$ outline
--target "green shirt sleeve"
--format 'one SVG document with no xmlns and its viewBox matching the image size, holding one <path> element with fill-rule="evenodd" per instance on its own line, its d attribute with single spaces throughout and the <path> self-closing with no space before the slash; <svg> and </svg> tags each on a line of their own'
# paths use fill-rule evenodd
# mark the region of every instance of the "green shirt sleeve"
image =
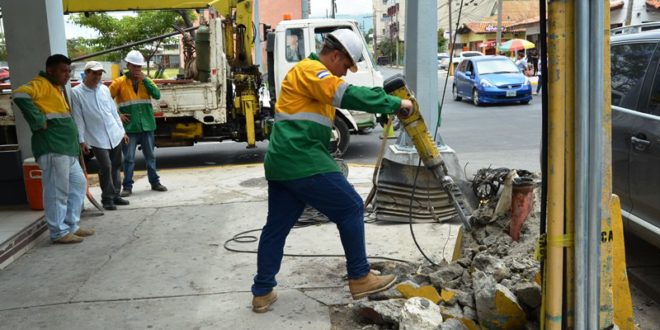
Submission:
<svg viewBox="0 0 660 330">
<path fill-rule="evenodd" d="M 379 87 L 367 88 L 369 87 L 356 86 L 350 85 L 345 91 L 341 101 L 341 108 L 353 110 L 359 110 L 371 113 L 391 114 L 400 109 L 401 105 L 401 99 L 386 93 L 383 88 Z"/>
<path fill-rule="evenodd" d="M 158 100 L 160 99 L 160 92 L 158 88 L 153 81 L 147 78 L 146 77 L 143 81 L 148 93 L 155 99 Z"/>
</svg>

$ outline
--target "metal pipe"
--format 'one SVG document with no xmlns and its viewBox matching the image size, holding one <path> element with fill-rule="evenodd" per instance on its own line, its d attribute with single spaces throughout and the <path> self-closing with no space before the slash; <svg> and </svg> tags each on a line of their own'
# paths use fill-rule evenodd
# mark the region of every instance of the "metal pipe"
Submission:
<svg viewBox="0 0 660 330">
<path fill-rule="evenodd" d="M 81 61 L 90 58 L 113 52 L 138 45 L 169 37 L 182 33 L 180 31 L 176 31 L 170 33 L 134 42 L 120 46 L 105 50 L 86 55 L 72 59 L 73 62 Z M 199 26 L 188 27 L 180 30 L 184 32 L 191 31 L 195 30 L 199 28 Z"/>
<path fill-rule="evenodd" d="M 599 322 L 600 314 L 600 282 L 601 276 L 600 239 L 602 212 L 602 208 L 609 208 L 609 204 L 603 205 L 602 182 L 603 168 L 602 164 L 603 156 L 603 105 L 604 75 L 603 71 L 604 63 L 604 1 L 599 1 L 590 2 L 592 6 L 589 31 L 590 35 L 589 46 L 589 66 L 591 82 L 589 97 L 589 106 L 590 110 L 589 117 L 589 172 L 588 190 L 589 226 L 588 231 L 589 235 L 588 246 L 588 264 L 587 283 L 588 287 L 587 306 L 587 329 L 601 329 Z"/>
<path fill-rule="evenodd" d="M 575 49 L 575 90 L 577 96 L 575 102 L 575 168 L 574 223 L 575 227 L 574 234 L 574 315 L 574 330 L 588 329 L 586 321 L 587 313 L 587 249 L 586 245 L 590 238 L 587 225 L 590 210 L 587 206 L 587 190 L 589 179 L 588 167 L 589 163 L 589 104 L 590 100 L 588 96 L 590 92 L 589 65 L 590 40 L 589 29 L 589 3 L 585 1 L 575 1 L 575 25 L 576 30 Z M 572 297 L 566 297 L 568 301 Z"/>
<path fill-rule="evenodd" d="M 544 275 L 544 297 L 542 317 L 542 328 L 553 330 L 562 328 L 562 323 L 563 261 L 564 248 L 559 244 L 554 243 L 564 235 L 564 213 L 565 171 L 566 115 L 566 108 L 571 102 L 566 97 L 566 84 L 571 74 L 568 69 L 567 63 L 572 59 L 567 57 L 567 47 L 566 36 L 572 35 L 572 22 L 567 16 L 572 10 L 567 2 L 553 1 L 548 3 L 548 19 L 554 23 L 549 26 L 548 47 L 548 56 L 552 61 L 551 73 L 547 77 L 549 88 L 546 92 L 556 96 L 550 99 L 549 106 L 549 119 L 551 124 L 548 131 L 549 138 L 548 149 L 548 166 L 552 169 L 548 174 L 548 200 L 547 241 L 552 243 L 547 244 L 547 264 Z"/>
</svg>

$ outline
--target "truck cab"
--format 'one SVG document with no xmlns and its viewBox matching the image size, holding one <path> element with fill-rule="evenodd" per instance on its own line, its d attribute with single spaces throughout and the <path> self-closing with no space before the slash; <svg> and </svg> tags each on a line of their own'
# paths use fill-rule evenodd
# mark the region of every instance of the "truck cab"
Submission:
<svg viewBox="0 0 660 330">
<path fill-rule="evenodd" d="M 286 74 L 296 63 L 305 58 L 312 52 L 318 53 L 321 48 L 325 35 L 337 29 L 344 28 L 351 29 L 362 37 L 356 23 L 350 20 L 324 19 L 306 19 L 302 20 L 286 20 L 279 23 L 274 32 L 270 34 L 268 50 L 269 56 L 272 60 L 272 66 L 269 62 L 269 75 L 274 79 L 270 79 L 272 95 L 274 91 L 275 100 L 279 94 L 282 82 Z M 365 132 L 376 126 L 376 118 L 374 114 L 346 109 L 337 109 L 337 114 L 333 131 L 333 140 L 331 144 L 331 151 L 342 154 L 348 149 L 351 133 Z M 350 72 L 343 78 L 350 84 L 369 87 L 383 86 L 383 76 L 375 67 L 370 54 L 363 39 L 363 60 L 357 64 L 358 71 L 354 73 Z"/>
</svg>

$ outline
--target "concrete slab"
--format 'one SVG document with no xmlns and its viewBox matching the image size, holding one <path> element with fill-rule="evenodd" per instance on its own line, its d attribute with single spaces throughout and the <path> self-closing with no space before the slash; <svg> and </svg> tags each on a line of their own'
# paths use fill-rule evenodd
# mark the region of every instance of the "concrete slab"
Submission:
<svg viewBox="0 0 660 330">
<path fill-rule="evenodd" d="M 251 294 L 247 292 L 133 300 L 69 303 L 22 309 L 0 311 L 0 318 L 8 329 L 176 329 L 330 329 L 330 320 L 328 308 L 320 304 L 296 290 L 279 291 L 278 300 L 270 312 L 262 314 L 252 313 L 250 304 Z"/>
<path fill-rule="evenodd" d="M 129 206 L 97 216 L 85 216 L 81 223 L 96 230 L 97 234 L 76 245 L 51 245 L 46 239 L 0 273 L 0 317 L 8 328 L 31 328 L 46 325 L 50 328 L 62 328 L 73 325 L 84 328 L 134 328 L 151 326 L 155 328 L 298 328 L 321 329 L 330 327 L 327 306 L 352 302 L 346 286 L 343 252 L 336 227 L 330 223 L 293 229 L 287 241 L 285 253 L 301 255 L 338 255 L 338 257 L 286 257 L 278 277 L 281 299 L 273 306 L 274 311 L 263 316 L 250 313 L 250 287 L 256 268 L 256 254 L 230 252 L 223 247 L 226 241 L 242 232 L 262 228 L 266 217 L 266 184 L 261 164 L 248 166 L 161 171 L 161 178 L 171 191 L 165 193 L 150 191 L 146 177 L 137 181 Z M 369 255 L 420 261 L 421 256 L 415 247 L 407 224 L 366 223 L 367 251 Z M 414 224 L 417 240 L 428 255 L 438 261 L 442 258 L 452 259 L 459 224 Z M 349 179 L 364 197 L 370 190 L 373 167 L 351 166 Z M 256 252 L 257 242 L 243 243 L 229 242 L 230 248 Z M 99 188 L 94 188 L 95 195 L 100 196 Z M 247 234 L 258 237 L 258 231 Z M 65 321 L 73 314 L 71 324 Z M 56 319 L 52 325 L 47 323 L 52 318 Z"/>
</svg>

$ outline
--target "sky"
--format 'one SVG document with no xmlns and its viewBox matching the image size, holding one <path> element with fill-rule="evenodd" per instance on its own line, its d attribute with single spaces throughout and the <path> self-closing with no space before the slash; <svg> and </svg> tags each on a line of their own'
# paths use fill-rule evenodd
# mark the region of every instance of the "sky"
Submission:
<svg viewBox="0 0 660 330">
<path fill-rule="evenodd" d="M 359 24 L 365 24 L 368 30 L 371 26 L 371 19 L 361 17 L 370 15 L 373 11 L 372 0 L 335 0 L 337 9 L 337 16 L 343 18 L 350 17 L 358 21 Z M 80 37 L 89 38 L 97 37 L 94 30 L 80 27 L 68 21 L 68 15 L 65 15 L 65 31 L 67 39 Z M 330 11 L 332 0 L 310 0 L 311 13 L 311 17 L 325 17 L 330 15 Z M 128 12 L 112 13 L 113 16 L 120 16 L 128 14 Z M 269 1 L 267 0 L 259 0 L 262 1 Z"/>
</svg>

